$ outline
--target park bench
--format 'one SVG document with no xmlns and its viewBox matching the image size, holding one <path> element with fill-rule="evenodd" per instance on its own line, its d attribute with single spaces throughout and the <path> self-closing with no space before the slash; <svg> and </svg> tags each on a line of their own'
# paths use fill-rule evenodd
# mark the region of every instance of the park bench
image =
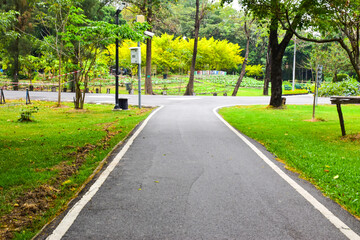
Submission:
<svg viewBox="0 0 360 240">
<path fill-rule="evenodd" d="M 342 134 L 342 136 L 345 136 L 346 134 L 344 123 L 344 120 L 341 108 L 341 104 L 360 104 L 360 97 L 350 97 L 334 96 L 336 97 L 331 97 L 330 100 L 332 104 L 336 104 L 341 128 Z"/>
</svg>

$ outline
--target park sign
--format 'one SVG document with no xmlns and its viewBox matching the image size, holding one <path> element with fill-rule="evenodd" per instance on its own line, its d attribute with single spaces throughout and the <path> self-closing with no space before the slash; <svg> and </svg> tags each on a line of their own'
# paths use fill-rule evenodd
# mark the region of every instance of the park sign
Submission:
<svg viewBox="0 0 360 240">
<path fill-rule="evenodd" d="M 131 63 L 134 64 L 141 64 L 141 48 L 139 47 L 132 47 L 131 49 L 130 47 L 131 55 Z"/>
<path fill-rule="evenodd" d="M 318 83 L 321 83 L 322 81 L 322 74 L 323 66 L 322 65 L 318 65 L 318 69 L 317 70 L 318 74 L 317 75 L 317 79 Z"/>
</svg>

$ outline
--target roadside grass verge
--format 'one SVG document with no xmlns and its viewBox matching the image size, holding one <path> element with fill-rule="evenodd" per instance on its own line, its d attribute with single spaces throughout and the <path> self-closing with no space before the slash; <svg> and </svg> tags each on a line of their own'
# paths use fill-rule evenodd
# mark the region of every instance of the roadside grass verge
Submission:
<svg viewBox="0 0 360 240">
<path fill-rule="evenodd" d="M 342 105 L 347 136 L 342 137 L 336 107 L 332 105 L 321 105 L 316 108 L 316 116 L 318 121 L 314 122 L 309 121 L 312 115 L 312 106 L 308 105 L 297 106 L 289 105 L 284 109 L 272 109 L 265 106 L 240 106 L 220 109 L 219 113 L 233 126 L 246 135 L 261 143 L 281 161 L 285 162 L 288 168 L 299 173 L 301 177 L 308 180 L 317 186 L 325 195 L 330 197 L 356 216 L 360 217 L 360 106 L 356 105 Z"/>
<path fill-rule="evenodd" d="M 55 108 L 55 103 L 45 102 L 35 102 L 31 105 L 17 104 L 13 100 L 4 105 L 0 105 L 0 204 L 0 239 L 14 238 L 19 239 L 30 239 L 45 224 L 58 213 L 65 208 L 67 202 L 76 195 L 79 189 L 99 165 L 116 144 L 123 140 L 132 131 L 134 127 L 148 116 L 152 110 L 148 108 L 131 108 L 127 111 L 112 111 L 113 105 L 97 105 L 85 104 L 85 110 L 74 110 L 72 103 L 63 103 L 62 108 Z M 34 121 L 30 122 L 18 122 L 21 109 L 30 109 L 37 106 L 39 112 L 33 113 Z"/>
</svg>

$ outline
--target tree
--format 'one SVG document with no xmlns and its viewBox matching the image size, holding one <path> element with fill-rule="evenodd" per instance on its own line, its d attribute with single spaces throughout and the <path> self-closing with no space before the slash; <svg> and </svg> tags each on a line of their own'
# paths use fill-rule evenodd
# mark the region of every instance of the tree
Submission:
<svg viewBox="0 0 360 240">
<path fill-rule="evenodd" d="M 270 84 L 271 78 L 271 60 L 270 43 L 268 43 L 266 55 L 266 60 L 265 73 L 264 82 L 263 91 L 263 95 L 267 96 L 268 94 L 269 82 Z"/>
<path fill-rule="evenodd" d="M 93 21 L 86 18 L 81 9 L 71 6 L 70 11 L 68 24 L 62 37 L 69 56 L 67 59 L 71 64 L 70 65 L 73 70 L 77 70 L 80 72 L 75 75 L 75 109 L 82 109 L 84 104 L 86 89 L 90 79 L 91 72 L 95 65 L 97 59 L 100 55 L 107 47 L 110 44 L 114 42 L 115 38 L 126 39 L 139 40 L 143 38 L 143 31 L 149 26 L 146 24 L 135 24 L 133 29 L 127 24 L 123 24 L 120 26 L 115 25 L 101 21 Z"/>
<path fill-rule="evenodd" d="M 154 36 L 153 41 L 153 55 L 152 59 L 153 65 L 155 65 L 158 73 L 164 73 L 168 71 L 173 73 L 186 72 L 190 71 L 191 63 L 192 50 L 194 43 L 194 39 L 185 39 L 180 36 L 176 38 L 172 35 L 164 34 L 160 36 Z M 242 50 L 238 44 L 231 43 L 226 40 L 220 40 L 201 38 L 199 41 L 199 45 L 197 57 L 196 68 L 197 69 L 219 70 L 219 69 L 227 71 L 237 67 L 237 66 L 243 62 L 243 57 L 240 56 Z M 127 40 L 123 42 L 119 50 L 119 58 L 121 65 L 131 69 L 129 47 L 136 46 L 136 43 Z M 108 47 L 110 55 L 114 56 L 114 48 L 112 44 Z M 142 49 L 146 47 L 145 43 L 140 45 Z M 142 58 L 145 58 L 144 50 L 142 52 Z M 255 65 L 253 70 L 258 71 Z"/>
<path fill-rule="evenodd" d="M 324 43 L 337 41 L 346 52 L 348 56 L 353 68 L 357 75 L 359 82 L 360 80 L 360 41 L 359 37 L 360 27 L 359 21 L 360 21 L 360 1 L 346 1 L 346 2 L 339 0 L 321 0 L 319 3 L 320 8 L 313 7 L 311 13 L 308 14 L 311 16 L 311 26 L 313 27 L 321 33 L 321 38 L 316 38 L 313 36 L 306 36 L 299 34 L 296 28 L 294 28 L 290 25 L 285 28 L 293 31 L 297 37 L 303 40 L 319 43 Z M 288 23 L 287 19 L 284 25 Z"/>
<path fill-rule="evenodd" d="M 282 106 L 282 62 L 285 50 L 289 43 L 293 35 L 293 30 L 302 28 L 303 24 L 307 17 L 306 13 L 308 9 L 316 5 L 316 1 L 309 0 L 305 0 L 294 2 L 290 1 L 270 0 L 242 0 L 241 2 L 243 6 L 250 10 L 254 16 L 260 19 L 270 18 L 269 37 L 271 64 L 271 82 L 272 86 L 271 91 L 270 105 L 274 107 L 278 107 Z M 285 22 L 286 19 L 289 26 L 282 38 L 278 33 L 282 26 L 281 23 Z M 223 2 L 230 2 L 233 0 L 223 0 Z"/>
<path fill-rule="evenodd" d="M 49 34 L 52 32 L 54 34 L 46 36 L 43 40 L 56 51 L 58 62 L 58 101 L 57 106 L 60 107 L 61 105 L 61 98 L 62 80 L 61 82 L 62 74 L 62 60 L 64 57 L 64 42 L 61 36 L 65 33 L 71 12 L 70 10 L 74 3 L 70 0 L 50 0 L 37 5 L 42 7 L 43 11 L 39 17 L 42 22 L 45 31 Z"/>
<path fill-rule="evenodd" d="M 185 95 L 193 95 L 194 93 L 194 73 L 195 69 L 198 44 L 199 33 L 200 27 L 201 22 L 205 15 L 210 3 L 204 0 L 202 3 L 201 11 L 200 9 L 200 5 L 199 0 L 196 0 L 196 9 L 195 18 L 194 33 L 195 31 L 194 38 L 194 44 L 192 60 L 191 64 L 189 81 L 186 88 Z"/>
<path fill-rule="evenodd" d="M 236 84 L 233 91 L 232 96 L 236 96 L 239 88 L 244 76 L 245 76 L 245 72 L 248 59 L 249 51 L 250 40 L 251 32 L 251 26 L 253 23 L 255 19 L 253 18 L 249 20 L 248 18 L 248 14 L 249 13 L 245 12 L 244 19 L 244 31 L 246 35 L 247 40 L 246 42 L 245 57 L 242 66 L 241 70 L 240 75 Z"/>
<path fill-rule="evenodd" d="M 32 16 L 34 8 L 33 7 L 36 0 L 27 0 L 29 1 L 18 0 L 8 1 L 4 0 L 0 0 L 0 8 L 2 12 L 7 12 L 12 11 L 15 15 L 16 21 L 12 21 L 10 25 L 8 20 L 7 31 L 13 32 L 10 34 L 5 34 L 0 37 L 0 41 L 3 43 L 6 53 L 8 60 L 7 60 L 10 73 L 14 83 L 14 89 L 17 90 L 18 89 L 18 85 L 20 66 L 20 56 L 24 56 L 28 55 L 31 51 L 31 42 L 27 33 L 31 32 L 33 28 Z"/>
<path fill-rule="evenodd" d="M 199 31 L 199 38 L 213 38 L 216 40 L 226 40 L 231 43 L 237 44 L 245 48 L 247 40 L 246 36 L 243 30 L 244 20 L 242 11 L 238 11 L 229 6 L 221 6 L 219 3 L 215 2 L 207 11 L 201 23 L 201 27 Z M 195 0 L 179 0 L 174 4 L 170 4 L 170 9 L 171 15 L 162 21 L 154 23 L 154 30 L 157 35 L 164 33 L 177 37 L 182 36 L 188 38 L 194 38 L 194 34 L 195 4 Z M 265 58 L 264 58 L 268 41 L 268 34 L 265 27 L 261 25 L 259 21 L 257 21 L 252 24 L 250 32 L 251 32 L 249 52 L 248 64 L 256 65 L 260 64 L 265 66 Z M 245 57 L 245 51 L 242 52 L 242 57 Z M 239 68 L 237 67 L 231 71 Z"/>
<path fill-rule="evenodd" d="M 166 0 L 125 0 L 138 8 L 139 13 L 145 16 L 148 23 L 148 31 L 153 31 L 154 22 L 159 21 L 164 17 L 164 10 L 165 12 L 170 1 Z M 151 72 L 152 47 L 152 38 L 146 38 L 146 59 L 145 82 L 145 94 L 154 94 L 152 89 Z"/>
</svg>

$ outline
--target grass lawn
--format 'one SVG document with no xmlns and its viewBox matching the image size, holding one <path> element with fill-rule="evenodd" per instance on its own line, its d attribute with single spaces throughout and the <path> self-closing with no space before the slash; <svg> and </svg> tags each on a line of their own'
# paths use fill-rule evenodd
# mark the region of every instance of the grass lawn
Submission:
<svg viewBox="0 0 360 240">
<path fill-rule="evenodd" d="M 239 77 L 234 75 L 222 76 L 205 76 L 195 76 L 194 87 L 194 91 L 196 95 L 205 96 L 213 96 L 213 94 L 217 92 L 217 96 L 223 96 L 225 92 L 227 96 L 231 96 L 238 78 Z M 184 75 L 182 76 L 175 76 L 164 79 L 160 76 L 152 77 L 152 85 L 154 93 L 161 96 L 165 90 L 167 95 L 184 95 L 189 78 L 188 76 Z M 259 81 L 252 78 L 245 77 L 238 91 L 237 96 L 263 96 L 262 93 L 263 81 Z M 90 82 L 88 86 L 90 93 L 96 93 L 96 89 L 100 93 L 106 93 L 109 88 L 111 94 L 115 94 L 115 80 L 113 76 L 109 76 L 105 79 L 96 79 Z M 119 94 L 129 94 L 125 87 L 125 83 L 131 83 L 134 90 L 134 94 L 138 94 L 137 90 L 138 88 L 138 81 L 137 77 L 124 76 L 120 78 L 119 89 Z M 48 84 L 55 84 L 53 85 L 44 86 L 40 87 L 41 82 L 33 80 L 32 83 L 36 92 L 41 90 L 46 91 L 51 91 L 51 86 L 57 87 L 57 81 L 47 81 Z M 29 88 L 30 80 L 19 80 L 26 85 L 20 85 L 21 89 Z M 2 82 L 12 81 L 4 76 L 0 76 L 0 87 Z M 144 94 L 144 85 L 145 79 L 143 75 L 141 82 L 142 94 Z M 63 85 L 68 88 L 70 86 Z M 11 89 L 11 85 L 7 87 Z M 269 92 L 271 92 L 271 88 L 269 88 Z"/>
<path fill-rule="evenodd" d="M 302 106 L 289 105 L 284 109 L 271 109 L 264 106 L 242 106 L 220 109 L 220 114 L 232 125 L 246 135 L 260 142 L 280 160 L 285 162 L 288 168 L 299 172 L 302 177 L 312 182 L 328 196 L 343 206 L 356 216 L 360 217 L 360 106 L 358 105 L 342 105 L 347 135 L 346 137 L 342 137 L 337 113 L 336 106 L 332 105 L 318 106 L 316 116 L 320 121 L 314 122 L 306 121 L 312 118 L 312 106 L 308 105 Z"/>
<path fill-rule="evenodd" d="M 0 105 L 0 204 L 0 239 L 5 239 L 13 237 L 17 239 L 29 239 L 50 219 L 63 210 L 69 200 L 75 196 L 82 185 L 94 171 L 115 145 L 125 138 L 137 124 L 146 118 L 152 110 L 148 108 L 140 109 L 132 108 L 128 111 L 112 111 L 113 105 L 84 105 L 85 110 L 73 110 L 73 104 L 64 103 L 62 108 L 55 108 L 55 103 L 45 102 L 35 102 L 28 106 L 9 101 L 6 105 Z M 33 113 L 34 121 L 30 122 L 17 122 L 21 109 L 38 107 L 38 113 Z"/>
</svg>

